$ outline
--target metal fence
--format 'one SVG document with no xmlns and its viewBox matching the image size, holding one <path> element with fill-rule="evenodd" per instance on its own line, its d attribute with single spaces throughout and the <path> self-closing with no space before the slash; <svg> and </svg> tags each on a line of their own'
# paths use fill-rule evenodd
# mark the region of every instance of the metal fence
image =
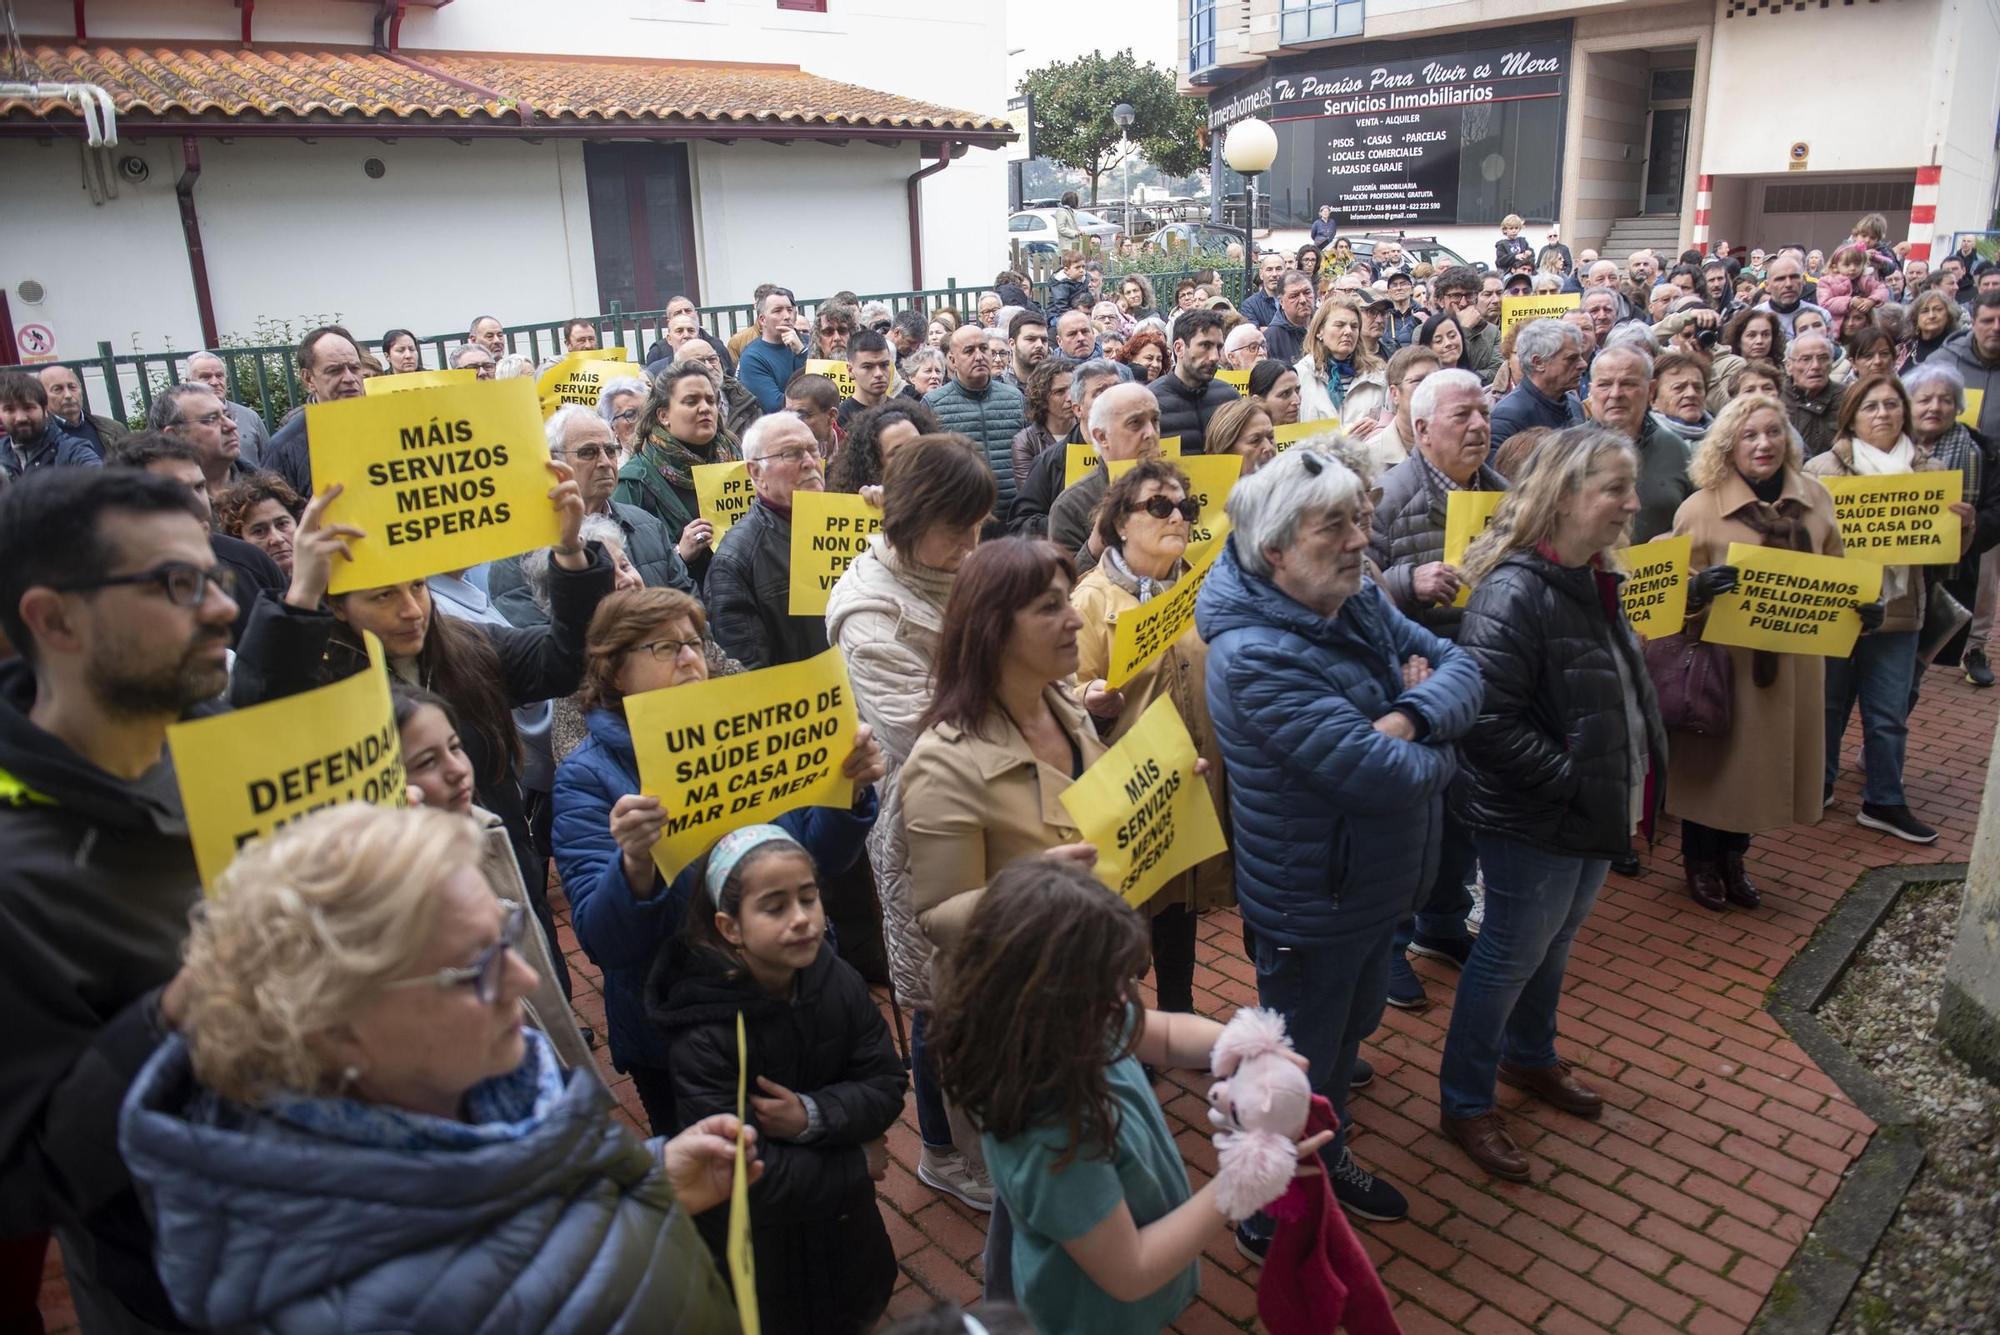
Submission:
<svg viewBox="0 0 2000 1335">
<path fill-rule="evenodd" d="M 86 411 L 134 423 L 142 422 L 155 397 L 167 387 L 189 379 L 188 362 L 202 350 L 118 354 L 109 342 L 99 341 L 95 357 L 0 368 L 34 373 L 53 365 L 69 366 L 83 383 Z M 304 397 L 297 375 L 295 344 L 227 345 L 214 350 L 224 359 L 228 398 L 254 408 L 274 430 Z M 585 318 L 597 329 L 600 347 L 623 347 L 634 366 L 642 365 L 646 351 L 664 332 L 665 311 L 622 311 L 614 301 L 610 312 Z M 895 313 L 949 309 L 964 319 L 975 318 L 978 299 L 989 287 L 960 285 L 953 279 L 945 287 L 859 295 L 860 304 L 883 302 Z M 564 328 L 571 322 L 567 317 L 504 328 L 507 349 L 539 361 L 562 353 Z M 746 303 L 697 308 L 697 317 L 708 335 L 724 341 L 754 324 L 754 306 Z M 464 332 L 454 332 L 420 337 L 427 367 L 445 367 L 452 351 L 468 340 Z M 1156 285 L 1166 278 L 1167 290 L 1191 269 L 1149 276 Z M 821 297 L 797 302 L 809 314 L 833 298 Z M 362 349 L 380 351 L 379 340 L 361 338 Z M 1035 296 L 1046 301 L 1046 287 L 1037 283 Z M 1107 288 L 1115 288 L 1116 276 L 1107 272 Z"/>
</svg>

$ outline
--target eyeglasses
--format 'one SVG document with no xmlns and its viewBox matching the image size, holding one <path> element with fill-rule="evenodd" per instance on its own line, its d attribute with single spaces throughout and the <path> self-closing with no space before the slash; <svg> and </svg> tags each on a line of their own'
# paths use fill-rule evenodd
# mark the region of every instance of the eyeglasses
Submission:
<svg viewBox="0 0 2000 1335">
<path fill-rule="evenodd" d="M 640 409 L 633 408 L 616 413 L 612 419 L 614 423 L 626 423 L 636 421 L 640 415 Z"/>
<path fill-rule="evenodd" d="M 227 412 L 219 410 L 193 418 L 179 418 L 175 419 L 174 425 L 200 425 L 206 427 L 212 427 L 218 425 L 228 417 Z"/>
<path fill-rule="evenodd" d="M 1161 495 L 1155 495 L 1142 502 L 1136 502 L 1128 507 L 1128 513 L 1144 512 L 1157 520 L 1166 521 L 1177 513 L 1190 523 L 1198 519 L 1200 512 L 1200 503 L 1192 497 L 1186 497 L 1176 503 Z"/>
<path fill-rule="evenodd" d="M 685 639 L 667 638 L 643 644 L 636 647 L 649 653 L 655 661 L 668 662 L 676 660 L 683 651 L 691 651 L 700 656 L 705 656 L 705 642 L 699 638 Z"/>
<path fill-rule="evenodd" d="M 893 322 L 884 320 L 871 323 L 868 328 L 878 333 L 887 334 L 893 327 Z"/>
<path fill-rule="evenodd" d="M 797 465 L 808 459 L 816 460 L 820 457 L 818 448 L 814 447 L 796 447 L 768 453 L 751 462 L 759 462 L 764 463 L 779 462 Z"/>
<path fill-rule="evenodd" d="M 561 457 L 589 464 L 595 463 L 607 457 L 615 457 L 616 452 L 615 447 L 603 447 L 595 445 L 586 445 L 565 450 L 560 452 Z"/>
<path fill-rule="evenodd" d="M 174 605 L 197 609 L 205 599 L 207 586 L 211 584 L 224 595 L 233 597 L 237 584 L 237 571 L 229 567 L 201 568 L 185 562 L 170 561 L 143 572 L 76 581 L 52 586 L 59 592 L 89 592 L 108 587 L 156 584 Z"/>
<path fill-rule="evenodd" d="M 509 902 L 498 939 L 484 950 L 467 966 L 443 969 L 428 975 L 388 982 L 383 986 L 393 989 L 429 985 L 442 990 L 469 984 L 473 986 L 477 999 L 488 1006 L 499 998 L 507 951 L 517 948 L 525 929 L 526 911 L 522 905 Z"/>
</svg>

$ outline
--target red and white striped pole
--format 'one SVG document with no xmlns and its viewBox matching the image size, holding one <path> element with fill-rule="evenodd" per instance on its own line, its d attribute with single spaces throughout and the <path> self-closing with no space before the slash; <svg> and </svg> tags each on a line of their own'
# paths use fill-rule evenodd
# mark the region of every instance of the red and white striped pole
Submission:
<svg viewBox="0 0 2000 1335">
<path fill-rule="evenodd" d="M 1692 237 L 1692 247 L 1705 256 L 1709 250 L 1710 215 L 1712 200 L 1711 188 L 1712 176 L 1700 174 L 1698 181 Z"/>
<path fill-rule="evenodd" d="M 1941 176 L 1941 166 L 1932 165 L 1917 168 L 1911 213 L 1908 258 L 1928 260 L 1935 233 L 1936 212 Z"/>
</svg>

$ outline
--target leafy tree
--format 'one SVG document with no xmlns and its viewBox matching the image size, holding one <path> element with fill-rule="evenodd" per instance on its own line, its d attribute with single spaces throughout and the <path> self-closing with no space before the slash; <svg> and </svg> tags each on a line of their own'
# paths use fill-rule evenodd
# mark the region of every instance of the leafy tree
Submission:
<svg viewBox="0 0 2000 1335">
<path fill-rule="evenodd" d="M 1186 177 L 1206 164 L 1206 149 L 1199 136 L 1205 121 L 1205 102 L 1180 96 L 1171 71 L 1137 61 L 1129 48 L 1108 56 L 1099 51 L 1030 71 L 1018 89 L 1032 96 L 1036 146 L 1040 155 L 1086 174 L 1092 203 L 1097 202 L 1099 178 L 1122 163 L 1130 150 L 1111 114 L 1118 103 L 1129 103 L 1134 110 L 1131 143 L 1165 174 Z"/>
</svg>

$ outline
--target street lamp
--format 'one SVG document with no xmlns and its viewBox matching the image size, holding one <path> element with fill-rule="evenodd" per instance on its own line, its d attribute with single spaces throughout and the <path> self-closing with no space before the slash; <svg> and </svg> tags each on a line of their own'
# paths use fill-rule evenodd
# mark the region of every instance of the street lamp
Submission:
<svg viewBox="0 0 2000 1335">
<path fill-rule="evenodd" d="M 1244 258 L 1245 274 L 1239 305 L 1253 290 L 1255 262 L 1254 245 L 1255 177 L 1270 168 L 1276 157 L 1278 145 L 1275 133 L 1267 122 L 1249 117 L 1229 128 L 1222 150 L 1224 160 L 1231 169 L 1244 177 L 1246 182 L 1246 202 Z"/>
<path fill-rule="evenodd" d="M 1123 162 L 1124 226 L 1127 239 L 1134 237 L 1130 183 L 1130 163 L 1131 155 L 1129 130 L 1135 119 L 1135 111 L 1129 103 L 1122 102 L 1113 107 L 1112 118 L 1120 128 L 1124 149 Z"/>
</svg>

